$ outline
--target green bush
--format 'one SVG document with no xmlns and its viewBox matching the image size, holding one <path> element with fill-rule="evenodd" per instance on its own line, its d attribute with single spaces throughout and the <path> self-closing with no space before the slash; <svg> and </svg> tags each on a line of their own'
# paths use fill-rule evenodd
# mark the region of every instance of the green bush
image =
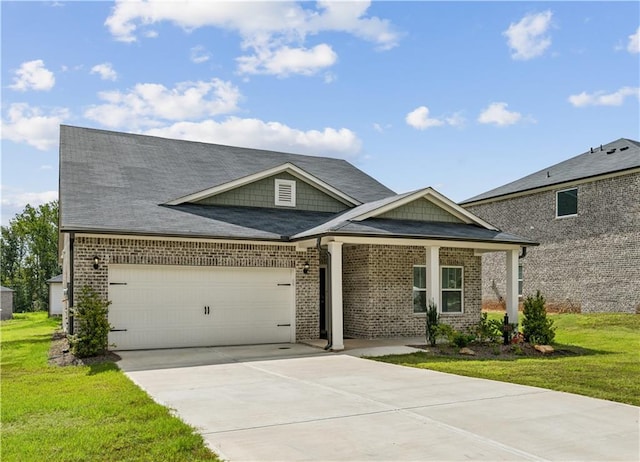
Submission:
<svg viewBox="0 0 640 462">
<path fill-rule="evenodd" d="M 486 312 L 481 314 L 481 319 L 476 326 L 474 331 L 477 339 L 482 342 L 484 341 L 497 342 L 502 337 L 503 329 L 503 323 L 498 319 L 488 319 L 488 315 Z"/>
<path fill-rule="evenodd" d="M 438 328 L 440 317 L 439 312 L 438 314 L 437 306 L 432 299 L 429 303 L 428 308 L 426 314 L 426 338 L 432 347 L 436 346 L 436 342 L 438 334 Z"/>
<path fill-rule="evenodd" d="M 524 302 L 523 318 L 522 325 L 524 338 L 526 342 L 538 344 L 551 344 L 555 337 L 555 327 L 553 327 L 553 320 L 547 318 L 545 307 L 545 300 L 538 290 L 535 296 L 528 296 Z"/>
<path fill-rule="evenodd" d="M 108 346 L 108 335 L 111 328 L 107 318 L 109 302 L 102 299 L 96 291 L 88 286 L 84 286 L 81 291 L 74 308 L 75 321 L 77 322 L 77 333 L 69 336 L 70 349 L 73 354 L 78 357 L 87 357 L 99 355 L 107 350 Z"/>
<path fill-rule="evenodd" d="M 460 348 L 463 348 L 469 345 L 476 337 L 474 334 L 463 333 L 446 324 L 440 324 L 437 329 L 437 337 L 446 337 L 449 343 L 455 345 Z"/>
</svg>

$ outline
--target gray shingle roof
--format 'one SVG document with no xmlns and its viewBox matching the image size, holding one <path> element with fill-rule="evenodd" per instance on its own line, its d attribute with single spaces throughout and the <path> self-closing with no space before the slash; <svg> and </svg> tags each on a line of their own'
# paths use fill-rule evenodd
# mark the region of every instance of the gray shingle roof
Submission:
<svg viewBox="0 0 640 462">
<path fill-rule="evenodd" d="M 524 177 L 515 181 L 462 201 L 461 204 L 467 204 L 482 200 L 494 198 L 520 192 L 527 191 L 549 186 L 557 185 L 568 182 L 631 169 L 640 167 L 640 142 L 629 139 L 621 138 L 615 141 L 589 151 Z"/>
<path fill-rule="evenodd" d="M 198 215 L 187 215 L 159 205 L 173 199 L 235 180 L 289 162 L 361 202 L 367 202 L 390 196 L 394 192 L 344 160 L 226 146 L 68 126 L 61 126 L 60 155 L 61 230 L 99 230 L 122 232 L 200 235 L 212 235 L 211 221 Z"/>
<path fill-rule="evenodd" d="M 63 275 L 61 274 L 54 276 L 47 280 L 46 282 L 49 283 L 62 283 L 63 281 Z"/>
</svg>

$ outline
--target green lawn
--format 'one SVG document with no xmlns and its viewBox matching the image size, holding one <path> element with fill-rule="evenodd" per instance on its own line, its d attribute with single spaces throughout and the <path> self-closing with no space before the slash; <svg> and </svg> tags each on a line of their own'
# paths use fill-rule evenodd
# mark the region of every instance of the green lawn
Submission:
<svg viewBox="0 0 640 462">
<path fill-rule="evenodd" d="M 0 457 L 3 462 L 16 461 L 87 461 L 91 460 L 146 461 L 215 461 L 219 460 L 205 445 L 202 438 L 189 426 L 170 414 L 168 409 L 155 403 L 120 371 L 114 363 L 105 363 L 97 365 L 60 367 L 46 365 L 52 334 L 59 322 L 48 318 L 46 313 L 15 314 L 15 319 L 1 322 L 1 416 L 2 428 Z"/>
<path fill-rule="evenodd" d="M 373 359 L 396 364 L 468 376 L 541 387 L 640 406 L 640 315 L 628 314 L 560 314 L 551 316 L 557 326 L 555 349 L 569 350 L 579 354 L 544 358 L 530 358 L 524 357 L 513 360 L 487 359 L 483 360 L 433 356 L 422 353 L 395 355 Z"/>
</svg>

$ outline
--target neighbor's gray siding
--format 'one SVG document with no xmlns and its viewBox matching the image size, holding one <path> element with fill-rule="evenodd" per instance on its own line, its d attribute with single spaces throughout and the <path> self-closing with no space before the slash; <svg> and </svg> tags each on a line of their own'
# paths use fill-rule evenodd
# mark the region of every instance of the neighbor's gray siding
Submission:
<svg viewBox="0 0 640 462">
<path fill-rule="evenodd" d="M 296 340 L 319 337 L 319 278 L 318 273 L 319 259 L 317 250 L 296 251 L 295 247 L 273 244 L 223 243 L 207 241 L 178 241 L 76 236 L 74 244 L 74 300 L 76 301 L 83 286 L 87 285 L 93 288 L 104 298 L 108 300 L 108 269 L 110 264 L 176 265 L 193 266 L 262 267 L 295 268 L 296 286 Z M 97 270 L 93 268 L 93 256 L 98 256 L 101 262 Z M 305 262 L 309 262 L 311 269 L 304 275 L 303 268 Z"/>
<path fill-rule="evenodd" d="M 217 195 L 195 202 L 204 205 L 219 205 L 242 206 L 273 208 L 290 208 L 275 205 L 275 179 L 291 180 L 296 182 L 296 209 L 325 212 L 339 212 L 348 208 L 345 204 L 318 190 L 314 187 L 288 173 L 281 173 Z"/>
<path fill-rule="evenodd" d="M 446 222 L 457 223 L 462 223 L 462 221 L 453 215 L 429 201 L 425 199 L 419 199 L 385 213 L 378 216 L 378 218 L 399 219 L 422 221 Z"/>
<path fill-rule="evenodd" d="M 506 231 L 525 236 L 541 243 L 539 247 L 530 247 L 522 262 L 524 273 L 524 295 L 532 294 L 538 289 L 546 297 L 550 306 L 560 308 L 579 308 L 584 312 L 638 312 L 640 308 L 640 172 L 598 180 L 578 185 L 578 216 L 555 219 L 556 190 L 567 189 L 561 186 L 555 190 L 535 193 L 525 196 L 466 207 L 473 213 Z M 505 257 L 503 252 L 483 256 L 483 302 L 495 303 L 498 295 L 505 296 Z"/>
<path fill-rule="evenodd" d="M 2 287 L 0 294 L 0 320 L 7 320 L 13 318 L 13 305 L 14 291 L 8 288 Z"/>
<path fill-rule="evenodd" d="M 343 280 L 344 334 L 349 337 L 364 338 L 373 338 L 403 336 L 420 336 L 425 334 L 425 314 L 413 314 L 413 265 L 425 265 L 426 257 L 425 247 L 408 247 L 381 245 L 359 245 L 343 247 Z M 463 330 L 478 322 L 480 318 L 481 306 L 481 260 L 469 249 L 441 248 L 440 253 L 440 265 L 464 266 L 464 314 L 441 314 L 441 322 Z"/>
</svg>

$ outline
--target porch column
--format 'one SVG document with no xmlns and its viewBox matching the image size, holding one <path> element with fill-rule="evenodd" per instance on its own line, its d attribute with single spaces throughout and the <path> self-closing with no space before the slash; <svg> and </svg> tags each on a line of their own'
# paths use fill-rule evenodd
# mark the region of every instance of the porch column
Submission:
<svg viewBox="0 0 640 462">
<path fill-rule="evenodd" d="M 431 246 L 426 248 L 426 297 L 427 309 L 431 301 L 435 302 L 438 306 L 438 310 L 441 311 L 439 296 L 440 285 L 439 262 L 439 247 Z"/>
<path fill-rule="evenodd" d="M 342 242 L 328 242 L 328 251 L 330 255 L 330 289 L 331 299 L 330 303 L 331 309 L 331 336 L 332 350 L 344 350 L 343 331 L 343 302 L 342 279 Z"/>
<path fill-rule="evenodd" d="M 518 259 L 519 251 L 517 250 L 508 250 L 506 253 L 507 278 L 506 276 L 506 311 L 508 315 L 510 323 L 518 323 Z"/>
</svg>

